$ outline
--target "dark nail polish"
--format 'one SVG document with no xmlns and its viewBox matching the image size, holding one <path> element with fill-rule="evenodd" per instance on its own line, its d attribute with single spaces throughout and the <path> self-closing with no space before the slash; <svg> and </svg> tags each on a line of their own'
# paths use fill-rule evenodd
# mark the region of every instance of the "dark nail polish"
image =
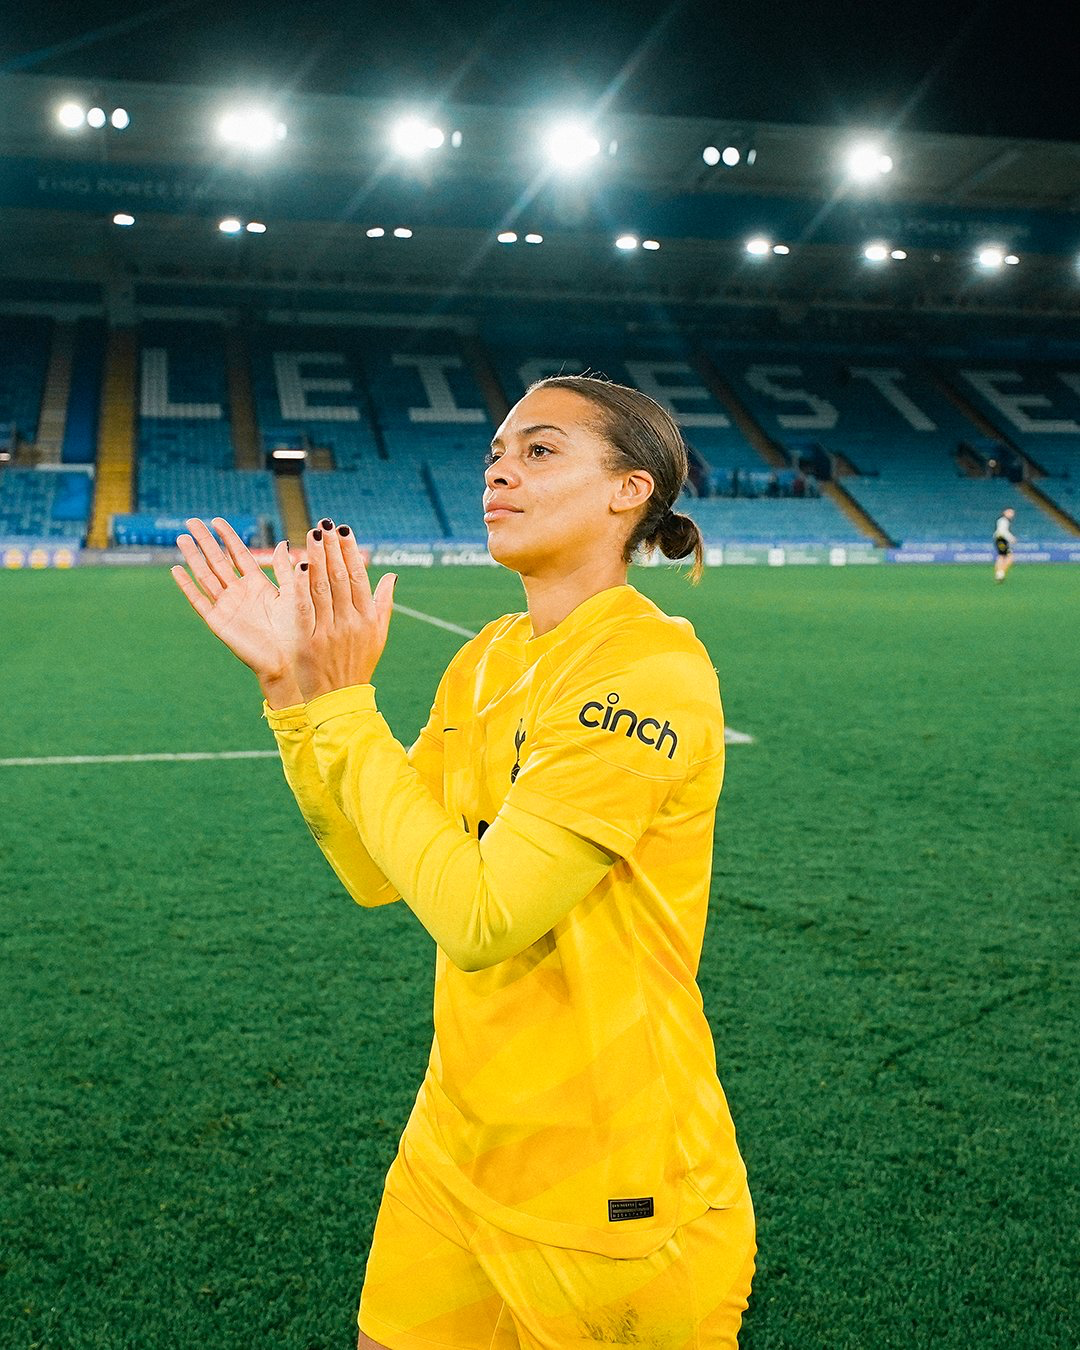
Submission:
<svg viewBox="0 0 1080 1350">
<path fill-rule="evenodd" d="M 333 524 L 332 520 L 328 519 L 323 519 L 320 523 L 321 527 L 326 530 L 329 530 L 333 528 Z"/>
<path fill-rule="evenodd" d="M 300 563 L 300 571 L 307 571 L 309 566 L 307 562 Z"/>
<path fill-rule="evenodd" d="M 313 536 L 314 540 L 318 541 L 322 541 L 322 531 L 318 529 L 313 531 Z"/>
<path fill-rule="evenodd" d="M 350 529 L 347 525 L 343 525 L 338 528 L 338 532 L 340 536 L 345 537 L 350 534 Z"/>
</svg>

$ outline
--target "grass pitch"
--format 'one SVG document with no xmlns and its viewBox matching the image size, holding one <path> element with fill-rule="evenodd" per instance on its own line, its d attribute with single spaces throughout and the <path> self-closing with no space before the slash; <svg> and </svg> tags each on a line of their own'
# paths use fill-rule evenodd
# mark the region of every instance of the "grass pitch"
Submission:
<svg viewBox="0 0 1080 1350">
<path fill-rule="evenodd" d="M 696 590 L 665 569 L 632 572 L 632 583 L 696 625 L 718 668 L 729 723 L 756 741 L 731 748 L 718 817 L 712 911 L 699 977 L 758 1212 L 760 1256 L 742 1350 L 1074 1347 L 1077 1289 L 1070 1249 L 1077 1229 L 1077 784 L 1078 568 L 1017 566 L 1002 587 L 977 567 L 717 569 Z M 0 1002 L 0 1345 L 11 1350 L 274 1346 L 297 1350 L 352 1347 L 363 1265 L 383 1178 L 424 1068 L 430 1033 L 431 942 L 403 905 L 366 913 L 349 902 L 304 828 L 275 759 L 0 768 L 0 872 L 3 998 Z M 4 703 L 0 757 L 273 748 L 254 680 L 201 626 L 163 568 L 0 573 Z M 376 679 L 381 708 L 406 743 L 424 721 L 439 675 L 462 639 L 399 614 Z M 518 580 L 500 570 L 403 571 L 400 602 L 471 628 L 523 604 Z"/>
</svg>

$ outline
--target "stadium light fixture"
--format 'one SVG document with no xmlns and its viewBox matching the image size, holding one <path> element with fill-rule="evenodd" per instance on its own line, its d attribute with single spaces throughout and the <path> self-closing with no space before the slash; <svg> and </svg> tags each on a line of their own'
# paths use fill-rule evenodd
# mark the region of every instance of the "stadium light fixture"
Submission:
<svg viewBox="0 0 1080 1350">
<path fill-rule="evenodd" d="M 543 235 L 533 232 L 525 234 L 524 239 L 525 243 L 535 245 L 543 243 Z"/>
<path fill-rule="evenodd" d="M 890 255 L 890 250 L 886 244 L 878 242 L 874 242 L 865 246 L 863 252 L 864 258 L 868 261 L 874 263 L 881 263 L 887 260 Z"/>
<path fill-rule="evenodd" d="M 720 163 L 721 159 L 721 151 L 715 146 L 710 145 L 705 147 L 702 153 L 702 157 L 706 165 L 713 167 Z"/>
<path fill-rule="evenodd" d="M 384 237 L 386 232 L 384 228 L 379 226 L 375 226 L 367 229 L 366 232 L 367 237 L 375 239 Z"/>
<path fill-rule="evenodd" d="M 231 217 L 222 219 L 219 223 L 218 228 L 220 232 L 229 235 L 237 235 L 243 230 L 242 221 Z"/>
<path fill-rule="evenodd" d="M 461 147 L 463 139 L 461 130 L 454 130 L 450 137 L 450 144 L 452 148 L 457 149 Z"/>
<path fill-rule="evenodd" d="M 790 254 L 790 247 L 784 244 L 777 244 L 772 246 L 772 252 L 777 255 L 786 256 Z"/>
<path fill-rule="evenodd" d="M 1005 257 L 1004 249 L 995 245 L 987 245 L 978 250 L 977 261 L 980 266 L 989 270 L 997 269 L 1004 263 Z"/>
<path fill-rule="evenodd" d="M 116 226 L 129 227 L 135 224 L 135 218 L 131 213 L 119 212 L 112 217 L 112 221 Z"/>
<path fill-rule="evenodd" d="M 286 123 L 277 119 L 269 110 L 258 108 L 232 109 L 222 117 L 218 125 L 219 135 L 228 143 L 251 151 L 264 151 L 285 138 L 287 134 Z"/>
<path fill-rule="evenodd" d="M 255 234 L 264 234 L 267 230 L 265 223 L 258 221 L 252 221 L 247 223 L 245 228 L 248 233 Z"/>
<path fill-rule="evenodd" d="M 630 234 L 623 234 L 616 238 L 615 243 L 615 247 L 622 251 L 629 251 L 636 250 L 639 246 L 639 241 L 637 237 Z"/>
<path fill-rule="evenodd" d="M 545 136 L 544 147 L 549 161 L 558 168 L 568 170 L 578 169 L 599 153 L 600 147 L 598 139 L 585 125 L 574 122 L 563 122 L 552 127 Z"/>
<path fill-rule="evenodd" d="M 720 157 L 723 164 L 727 167 L 735 167 L 741 162 L 742 154 L 740 150 L 737 146 L 730 145 L 725 147 Z"/>
<path fill-rule="evenodd" d="M 1020 261 L 1019 257 L 1014 254 L 1009 254 L 1004 257 L 1004 263 L 1007 265 L 1018 265 Z"/>
<path fill-rule="evenodd" d="M 875 143 L 863 142 L 855 145 L 849 149 L 846 160 L 848 176 L 858 182 L 870 182 L 892 171 L 894 164 L 893 159 Z"/>
<path fill-rule="evenodd" d="M 94 129 L 101 129 L 107 124 L 107 116 L 104 109 L 95 106 L 90 108 L 86 114 L 86 121 L 87 125 Z"/>
<path fill-rule="evenodd" d="M 657 251 L 660 249 L 661 245 L 659 241 L 652 239 L 647 239 L 642 241 L 641 246 L 644 250 L 651 251 Z"/>
<path fill-rule="evenodd" d="M 518 236 L 515 231 L 500 231 L 497 236 L 497 241 L 504 244 L 512 244 L 518 242 Z"/>
<path fill-rule="evenodd" d="M 903 260 L 907 259 L 908 255 L 906 251 L 902 249 L 893 249 L 890 253 L 890 258 L 894 260 Z"/>
<path fill-rule="evenodd" d="M 763 237 L 754 237 L 747 241 L 745 245 L 745 251 L 753 256 L 764 256 L 768 254 L 772 247 L 771 241 Z"/>
<path fill-rule="evenodd" d="M 110 121 L 115 130 L 125 130 L 130 124 L 130 116 L 126 109 L 122 108 L 115 108 L 111 114 Z"/>
<path fill-rule="evenodd" d="M 402 118 L 394 124 L 391 130 L 391 145 L 396 153 L 407 158 L 418 158 L 429 150 L 436 149 L 443 145 L 446 138 L 443 130 L 415 115 Z"/>
<path fill-rule="evenodd" d="M 401 239 L 408 239 L 413 237 L 413 230 L 407 227 L 396 227 L 393 232 L 394 237 Z"/>
<path fill-rule="evenodd" d="M 86 110 L 76 102 L 66 102 L 59 107 L 56 114 L 58 122 L 66 129 L 75 130 L 82 126 L 86 119 Z"/>
</svg>

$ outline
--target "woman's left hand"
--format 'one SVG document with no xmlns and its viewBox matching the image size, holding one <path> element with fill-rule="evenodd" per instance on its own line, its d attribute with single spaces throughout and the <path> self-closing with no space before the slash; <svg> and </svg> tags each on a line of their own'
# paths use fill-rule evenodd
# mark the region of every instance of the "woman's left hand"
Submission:
<svg viewBox="0 0 1080 1350">
<path fill-rule="evenodd" d="M 354 535 L 348 526 L 310 531 L 307 537 L 308 570 L 294 573 L 293 598 L 300 624 L 313 635 L 298 648 L 293 672 L 306 702 L 332 690 L 370 683 L 386 643 L 397 575 L 385 574 L 372 592 L 364 561 Z"/>
</svg>

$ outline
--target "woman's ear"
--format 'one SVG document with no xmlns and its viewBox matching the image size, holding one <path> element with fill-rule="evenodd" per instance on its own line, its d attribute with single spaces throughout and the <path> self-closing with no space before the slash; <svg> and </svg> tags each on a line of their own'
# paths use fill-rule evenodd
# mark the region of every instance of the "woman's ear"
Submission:
<svg viewBox="0 0 1080 1350">
<path fill-rule="evenodd" d="M 655 490 L 655 484 L 651 474 L 644 470 L 634 470 L 626 475 L 622 480 L 612 502 L 612 509 L 619 512 L 643 507 Z"/>
</svg>

